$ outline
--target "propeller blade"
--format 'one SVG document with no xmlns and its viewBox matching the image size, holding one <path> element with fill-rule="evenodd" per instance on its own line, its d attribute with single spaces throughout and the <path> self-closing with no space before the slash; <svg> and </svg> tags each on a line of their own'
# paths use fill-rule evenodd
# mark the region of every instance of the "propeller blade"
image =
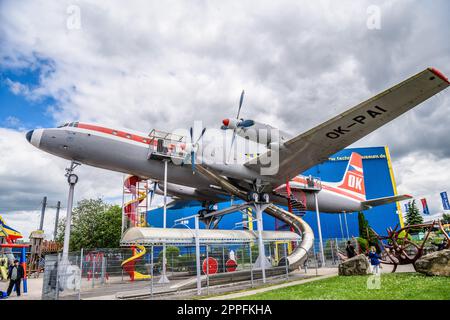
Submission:
<svg viewBox="0 0 450 320">
<path fill-rule="evenodd" d="M 191 163 L 192 171 L 195 172 L 195 153 L 192 149 L 191 154 Z"/>
<path fill-rule="evenodd" d="M 239 119 L 240 111 L 242 106 L 244 95 L 244 90 L 243 90 L 240 97 L 239 107 L 236 119 Z"/>
<path fill-rule="evenodd" d="M 190 133 L 191 143 L 193 143 L 193 129 L 194 128 L 190 127 Z"/>
<path fill-rule="evenodd" d="M 204 128 L 201 133 L 196 142 L 194 143 L 197 144 L 204 134 L 206 130 L 206 128 Z"/>
<path fill-rule="evenodd" d="M 153 187 L 151 191 L 150 190 L 151 194 L 149 203 L 150 207 L 152 205 L 152 201 L 154 197 L 155 191 L 157 186 L 157 182 L 155 182 L 157 181 L 153 182 Z"/>
</svg>

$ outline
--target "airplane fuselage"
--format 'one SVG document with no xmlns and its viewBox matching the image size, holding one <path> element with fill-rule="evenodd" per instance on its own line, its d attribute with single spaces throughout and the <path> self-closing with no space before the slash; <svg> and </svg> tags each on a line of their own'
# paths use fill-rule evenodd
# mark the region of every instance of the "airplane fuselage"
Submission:
<svg viewBox="0 0 450 320">
<path fill-rule="evenodd" d="M 164 163 L 160 160 L 148 159 L 150 139 L 146 134 L 129 130 L 123 131 L 96 125 L 81 123 L 71 123 L 72 126 L 44 129 L 37 129 L 28 133 L 27 138 L 31 144 L 44 151 L 65 159 L 96 167 L 132 175 L 151 180 L 164 181 Z M 321 182 L 322 190 L 317 194 L 320 211 L 333 213 L 352 212 L 365 209 L 361 204 L 365 199 L 344 190 L 340 190 L 334 183 Z M 178 190 L 183 194 L 183 187 L 186 188 L 186 197 L 195 196 L 194 189 L 210 190 L 213 195 L 217 190 L 211 187 L 211 182 L 200 174 L 193 174 L 190 165 L 176 165 L 169 162 L 168 183 L 179 186 Z M 295 184 L 302 183 L 307 177 L 299 176 L 290 181 L 293 194 L 305 201 L 307 210 L 315 210 L 314 192 L 296 188 Z M 288 200 L 275 194 L 270 198 L 277 204 L 286 205 Z M 199 195 L 199 200 L 205 200 L 203 195 Z M 221 199 L 212 196 L 211 200 Z"/>
</svg>

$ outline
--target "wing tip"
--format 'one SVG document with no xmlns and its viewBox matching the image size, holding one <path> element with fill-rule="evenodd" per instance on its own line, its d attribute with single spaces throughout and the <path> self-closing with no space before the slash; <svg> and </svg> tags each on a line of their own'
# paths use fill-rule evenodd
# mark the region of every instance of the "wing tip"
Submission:
<svg viewBox="0 0 450 320">
<path fill-rule="evenodd" d="M 431 67 L 429 68 L 428 68 L 431 72 L 448 84 L 450 84 L 449 80 L 442 72 L 435 68 Z"/>
</svg>

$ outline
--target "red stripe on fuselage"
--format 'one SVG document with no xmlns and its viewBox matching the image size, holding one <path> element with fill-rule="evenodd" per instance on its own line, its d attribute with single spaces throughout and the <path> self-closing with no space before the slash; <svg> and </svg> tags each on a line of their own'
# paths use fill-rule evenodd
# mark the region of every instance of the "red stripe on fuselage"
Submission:
<svg viewBox="0 0 450 320">
<path fill-rule="evenodd" d="M 150 143 L 150 139 L 146 137 L 144 137 L 134 134 L 129 133 L 122 131 L 104 127 L 93 125 L 81 123 L 80 122 L 76 128 L 80 128 L 94 131 L 103 133 L 133 141 L 143 143 L 149 145 Z M 154 140 L 154 144 L 158 143 L 156 142 L 158 141 Z"/>
<path fill-rule="evenodd" d="M 113 129 L 84 123 L 79 123 L 76 128 L 79 128 L 99 132 L 106 134 L 141 143 L 149 145 L 150 143 L 150 139 L 146 137 L 141 136 L 123 131 Z M 337 193 L 344 196 L 351 198 L 358 201 L 365 201 L 362 199 L 341 189 L 330 186 L 322 183 L 322 188 L 331 192 Z M 307 184 L 306 179 L 301 177 L 294 177 L 291 181 Z M 153 143 L 156 145 L 157 141 L 153 139 Z M 290 187 L 293 189 L 296 187 Z"/>
</svg>

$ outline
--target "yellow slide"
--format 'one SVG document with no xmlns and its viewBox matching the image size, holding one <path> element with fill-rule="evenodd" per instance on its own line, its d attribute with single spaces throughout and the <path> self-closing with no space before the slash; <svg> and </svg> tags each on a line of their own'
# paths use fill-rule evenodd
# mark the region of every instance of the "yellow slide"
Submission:
<svg viewBox="0 0 450 320">
<path fill-rule="evenodd" d="M 144 246 L 139 245 L 135 245 L 135 250 L 133 247 L 133 256 L 123 261 L 121 265 L 124 270 L 125 271 L 130 275 L 131 281 L 138 280 L 144 280 L 149 279 L 152 277 L 149 275 L 145 275 L 139 272 L 135 271 L 135 261 L 147 253 Z"/>
</svg>

